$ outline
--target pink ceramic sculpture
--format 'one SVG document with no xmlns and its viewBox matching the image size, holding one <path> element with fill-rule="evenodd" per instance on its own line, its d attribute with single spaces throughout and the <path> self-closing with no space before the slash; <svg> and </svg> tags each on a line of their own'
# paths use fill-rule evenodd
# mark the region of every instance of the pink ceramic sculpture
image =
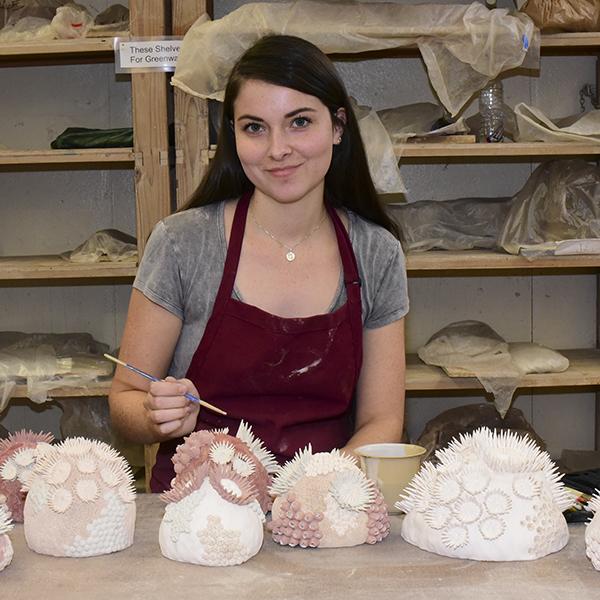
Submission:
<svg viewBox="0 0 600 600">
<path fill-rule="evenodd" d="M 33 468 L 36 457 L 36 448 L 41 445 L 40 450 L 51 443 L 54 439 L 51 433 L 34 433 L 30 431 L 23 430 L 10 434 L 8 438 L 0 440 L 0 503 L 4 502 L 7 506 L 13 522 L 23 522 L 23 510 L 25 499 L 25 494 L 22 490 L 22 485 L 28 474 Z"/>
<path fill-rule="evenodd" d="M 13 550 L 10 538 L 7 534 L 13 527 L 8 509 L 5 504 L 0 504 L 0 572 L 9 565 L 12 560 L 13 554 Z"/>
<path fill-rule="evenodd" d="M 284 545 L 305 547 L 341 547 L 382 541 L 389 534 L 390 524 L 386 506 L 382 495 L 373 482 L 367 478 L 357 466 L 354 458 L 335 450 L 329 453 L 313 454 L 310 444 L 305 450 L 301 450 L 282 469 L 274 481 L 270 491 L 277 497 L 273 503 L 271 527 L 274 541 Z"/>
<path fill-rule="evenodd" d="M 132 545 L 136 514 L 134 481 L 130 468 L 124 458 L 115 450 L 103 442 L 77 437 L 68 438 L 58 445 L 52 446 L 36 461 L 33 471 L 23 487 L 28 491 L 24 511 L 24 532 L 29 548 L 39 553 L 57 556 L 81 557 L 105 554 L 121 550 Z"/>
<path fill-rule="evenodd" d="M 200 431 L 192 433 L 178 448 L 173 459 L 176 475 L 172 482 L 172 489 L 162 495 L 167 504 L 159 535 L 160 548 L 164 556 L 173 560 L 211 566 L 224 566 L 241 564 L 258 552 L 262 546 L 264 513 L 271 506 L 268 491 L 272 473 L 278 469 L 274 456 L 264 449 L 262 442 L 254 437 L 250 428 L 242 421 L 236 436 L 228 435 L 227 431 Z"/>
</svg>

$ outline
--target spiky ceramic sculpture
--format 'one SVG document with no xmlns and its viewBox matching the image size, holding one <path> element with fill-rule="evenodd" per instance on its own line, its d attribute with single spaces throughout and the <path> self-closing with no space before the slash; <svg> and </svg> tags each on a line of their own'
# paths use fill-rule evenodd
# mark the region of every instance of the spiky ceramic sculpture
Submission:
<svg viewBox="0 0 600 600">
<path fill-rule="evenodd" d="M 235 437 L 228 434 L 227 430 L 194 432 L 179 446 L 173 459 L 176 474 L 171 489 L 161 496 L 168 504 L 158 533 L 161 551 L 168 559 L 210 566 L 225 566 L 241 564 L 256 554 L 262 547 L 264 514 L 271 506 L 268 491 L 272 473 L 279 470 L 274 456 L 264 448 L 262 442 L 254 436 L 249 426 L 242 422 Z"/>
<path fill-rule="evenodd" d="M 435 452 L 440 464 L 425 463 L 417 474 L 396 506 L 407 513 L 402 524 L 401 535 L 407 541 L 425 550 L 452 557 L 494 561 L 533 560 L 559 550 L 568 543 L 569 533 L 562 512 L 573 504 L 549 455 L 539 449 L 529 438 L 505 431 L 498 433 L 486 428 L 482 428 L 454 439 L 447 448 Z"/>
<path fill-rule="evenodd" d="M 271 493 L 277 497 L 273 503 L 271 527 L 274 541 L 282 545 L 306 547 L 341 547 L 380 542 L 388 535 L 390 528 L 386 505 L 381 494 L 372 481 L 367 478 L 357 466 L 355 458 L 342 454 L 339 450 L 313 454 L 310 444 L 306 449 L 298 451 L 293 459 L 284 465 L 271 487 Z"/>
<path fill-rule="evenodd" d="M 593 566 L 596 570 L 600 570 L 600 494 L 597 489 L 596 492 L 587 504 L 587 508 L 593 512 L 594 516 L 588 524 L 585 533 L 586 554 L 591 561 Z"/>
<path fill-rule="evenodd" d="M 54 439 L 51 433 L 34 433 L 30 431 L 23 430 L 10 434 L 8 438 L 0 440 L 0 503 L 4 502 L 7 506 L 13 522 L 23 522 L 23 510 L 25 499 L 25 494 L 22 490 L 22 485 L 33 468 L 38 451 L 42 452 Z"/>
<path fill-rule="evenodd" d="M 24 532 L 29 548 L 39 553 L 57 556 L 82 557 L 100 555 L 122 550 L 132 544 L 136 517 L 135 492 L 131 470 L 124 458 L 115 450 L 105 443 L 80 437 L 65 439 L 62 443 L 50 447 L 36 462 L 33 470 L 23 487 L 28 491 L 24 511 Z"/>
<path fill-rule="evenodd" d="M 0 572 L 11 563 L 13 555 L 13 550 L 10 538 L 7 534 L 13 527 L 8 509 L 5 504 L 0 504 Z"/>
</svg>

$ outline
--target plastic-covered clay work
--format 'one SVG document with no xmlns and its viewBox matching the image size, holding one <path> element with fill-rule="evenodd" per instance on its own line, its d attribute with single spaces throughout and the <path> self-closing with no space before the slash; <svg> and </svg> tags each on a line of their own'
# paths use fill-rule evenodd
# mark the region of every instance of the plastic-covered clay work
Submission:
<svg viewBox="0 0 600 600">
<path fill-rule="evenodd" d="M 293 459 L 286 464 L 274 480 L 271 491 L 276 498 L 273 504 L 271 527 L 274 541 L 282 545 L 325 548 L 354 546 L 365 543 L 373 544 L 381 541 L 388 535 L 390 528 L 388 513 L 382 494 L 357 466 L 355 458 L 342 454 L 339 450 L 313 454 L 310 444 L 306 449 L 298 451 Z"/>
<path fill-rule="evenodd" d="M 531 256 L 548 253 L 548 248 L 555 246 L 559 248 L 563 240 L 579 239 L 583 241 L 600 238 L 600 168 L 581 159 L 544 162 L 538 166 L 525 185 L 513 199 L 512 206 L 499 236 L 498 244 L 511 254 L 525 254 Z"/>
<path fill-rule="evenodd" d="M 228 430 L 212 431 L 201 430 L 190 434 L 178 448 L 173 458 L 176 475 L 171 484 L 171 489 L 160 496 L 168 503 L 160 526 L 159 539 L 162 554 L 172 560 L 208 566 L 228 566 L 241 564 L 256 554 L 262 546 L 264 536 L 263 527 L 266 511 L 270 509 L 271 502 L 268 493 L 272 473 L 279 469 L 273 455 L 264 448 L 262 441 L 255 437 L 248 425 L 242 421 L 235 437 L 228 434 Z"/>
<path fill-rule="evenodd" d="M 36 461 L 35 467 L 24 486 L 28 493 L 24 510 L 24 533 L 29 548 L 37 553 L 69 557 L 85 557 L 112 553 L 128 547 L 133 543 L 136 516 L 135 491 L 131 469 L 118 452 L 103 442 L 77 437 L 68 438 L 58 445 L 50 446 Z"/>
<path fill-rule="evenodd" d="M 83 263 L 137 261 L 137 252 L 136 239 L 129 235 L 118 230 L 110 229 L 104 229 L 96 232 L 83 243 L 73 250 L 63 253 L 61 257 L 72 262 Z"/>
<path fill-rule="evenodd" d="M 0 503 L 0 571 L 4 570 L 11 562 L 13 557 L 13 550 L 11 541 L 7 533 L 12 530 L 13 526 L 8 508 L 4 505 Z"/>
<path fill-rule="evenodd" d="M 495 248 L 499 234 L 511 207 L 510 198 L 459 198 L 442 201 L 425 200 L 402 204 L 389 204 L 386 208 L 390 215 L 400 227 L 402 232 L 404 250 L 408 252 L 424 252 L 432 249 L 453 250 L 463 250 L 475 248 Z"/>
<path fill-rule="evenodd" d="M 587 504 L 587 509 L 593 512 L 594 516 L 588 524 L 585 533 L 586 555 L 591 561 L 595 570 L 600 570 L 600 494 L 597 489 L 596 492 Z"/>
<path fill-rule="evenodd" d="M 23 511 L 25 500 L 25 493 L 22 489 L 22 485 L 27 479 L 28 475 L 33 469 L 37 457 L 54 439 L 51 433 L 34 433 L 30 431 L 22 430 L 11 434 L 7 438 L 0 440 L 0 504 L 5 503 L 10 513 L 13 522 L 23 522 Z"/>
<path fill-rule="evenodd" d="M 547 453 L 539 450 L 532 440 L 507 432 L 498 433 L 482 427 L 469 435 L 462 435 L 445 449 L 437 452 L 438 464 L 425 463 L 417 474 L 396 506 L 407 513 L 402 523 L 401 536 L 407 541 L 425 550 L 446 556 L 477 560 L 500 561 L 533 560 L 558 551 L 568 543 L 569 532 L 562 512 L 572 505 L 573 501 L 560 480 L 561 476 Z"/>
</svg>

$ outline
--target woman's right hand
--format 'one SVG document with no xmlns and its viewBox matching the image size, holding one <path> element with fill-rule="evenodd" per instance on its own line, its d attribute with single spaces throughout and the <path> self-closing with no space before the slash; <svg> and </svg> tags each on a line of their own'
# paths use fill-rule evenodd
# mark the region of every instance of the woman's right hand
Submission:
<svg viewBox="0 0 600 600">
<path fill-rule="evenodd" d="M 184 394 L 189 392 L 198 397 L 198 392 L 193 383 L 188 379 L 176 379 L 168 376 L 165 380 L 152 383 L 144 401 L 144 406 L 147 417 L 158 439 L 162 440 L 185 436 L 194 431 L 200 406 L 186 398 Z"/>
</svg>

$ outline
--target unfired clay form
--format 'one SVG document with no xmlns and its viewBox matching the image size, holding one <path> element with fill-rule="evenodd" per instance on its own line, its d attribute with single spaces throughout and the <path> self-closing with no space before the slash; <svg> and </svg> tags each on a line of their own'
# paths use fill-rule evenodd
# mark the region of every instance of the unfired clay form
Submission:
<svg viewBox="0 0 600 600">
<path fill-rule="evenodd" d="M 585 533 L 586 554 L 591 561 L 593 566 L 596 570 L 600 570 L 600 494 L 597 490 L 588 503 L 587 508 L 593 512 L 594 516 L 588 524 Z"/>
<path fill-rule="evenodd" d="M 54 440 L 51 433 L 34 433 L 30 431 L 23 430 L 10 434 L 8 438 L 0 440 L 0 503 L 6 503 L 13 522 L 23 522 L 23 510 L 25 499 L 25 493 L 21 488 L 28 475 L 33 469 L 37 453 L 36 449 L 40 444 L 40 451 Z"/>
<path fill-rule="evenodd" d="M 425 550 L 452 557 L 496 561 L 533 560 L 559 550 L 568 543 L 569 533 L 562 511 L 573 505 L 573 500 L 566 491 L 555 466 L 547 453 L 539 450 L 533 441 L 526 437 L 519 437 L 511 432 L 496 433 L 486 428 L 482 428 L 453 440 L 447 448 L 436 452 L 437 466 L 426 462 L 412 481 L 402 499 L 396 506 L 407 513 L 402 525 L 401 535 L 407 541 Z"/>
<path fill-rule="evenodd" d="M 159 543 L 164 556 L 173 560 L 209 566 L 225 566 L 241 564 L 256 554 L 262 546 L 264 515 L 271 505 L 268 488 L 271 482 L 271 474 L 279 470 L 274 456 L 264 448 L 262 442 L 254 436 L 249 426 L 242 422 L 235 438 L 226 431 L 195 431 L 179 446 L 173 459 L 176 475 L 172 482 L 172 489 L 163 494 L 163 499 L 168 502 L 159 532 Z"/>
<path fill-rule="evenodd" d="M 271 527 L 274 541 L 283 545 L 306 547 L 340 547 L 379 542 L 389 534 L 390 526 L 387 510 L 383 497 L 373 482 L 365 477 L 356 464 L 356 460 L 335 450 L 331 452 L 313 454 L 310 444 L 306 449 L 300 451 L 282 469 L 275 479 L 270 491 L 277 497 L 273 503 Z"/>
<path fill-rule="evenodd" d="M 136 496 L 131 470 L 124 458 L 115 450 L 103 442 L 78 437 L 66 439 L 56 446 L 49 446 L 42 456 L 38 456 L 33 471 L 23 487 L 28 491 L 24 512 L 24 532 L 29 548 L 39 553 L 57 556 L 80 557 L 100 555 L 122 550 L 133 543 L 136 510 L 135 501 Z"/>
<path fill-rule="evenodd" d="M 10 512 L 5 504 L 0 504 L 0 572 L 11 563 L 13 555 L 13 550 L 11 541 L 8 535 L 8 533 L 13 527 L 10 516 Z"/>
</svg>

